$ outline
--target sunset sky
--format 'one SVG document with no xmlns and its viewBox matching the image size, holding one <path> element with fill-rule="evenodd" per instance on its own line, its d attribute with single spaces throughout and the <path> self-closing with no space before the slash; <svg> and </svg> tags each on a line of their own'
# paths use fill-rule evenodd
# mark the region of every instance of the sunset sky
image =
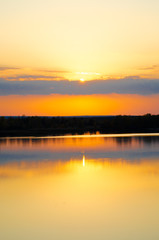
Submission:
<svg viewBox="0 0 159 240">
<path fill-rule="evenodd" d="M 155 114 L 159 114 L 159 1 L 155 0 L 82 0 L 78 1 L 74 0 L 0 0 L 0 21 L 1 25 L 0 36 L 0 115 L 38 115 L 42 116 L 103 115 L 129 114 L 134 115 L 150 113 Z"/>
</svg>

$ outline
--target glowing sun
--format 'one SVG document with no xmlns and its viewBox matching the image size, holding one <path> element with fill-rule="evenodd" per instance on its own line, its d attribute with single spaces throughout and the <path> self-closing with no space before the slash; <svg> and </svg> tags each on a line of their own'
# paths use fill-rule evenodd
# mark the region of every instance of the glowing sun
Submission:
<svg viewBox="0 0 159 240">
<path fill-rule="evenodd" d="M 83 78 L 81 78 L 80 81 L 83 82 L 86 80 Z"/>
</svg>

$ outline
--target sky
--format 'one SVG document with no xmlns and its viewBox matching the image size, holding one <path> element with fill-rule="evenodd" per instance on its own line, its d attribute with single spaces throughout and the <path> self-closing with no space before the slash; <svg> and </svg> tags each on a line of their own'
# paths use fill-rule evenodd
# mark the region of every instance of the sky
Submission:
<svg viewBox="0 0 159 240">
<path fill-rule="evenodd" d="M 158 26 L 159 22 L 159 0 L 82 0 L 78 1 L 74 0 L 13 0 L 0 0 L 0 21 L 1 25 L 0 38 L 0 115 L 8 115 L 6 116 L 19 115 L 63 116 L 86 115 L 116 115 L 120 114 L 139 115 L 148 113 L 155 114 L 159 114 L 159 30 Z"/>
</svg>

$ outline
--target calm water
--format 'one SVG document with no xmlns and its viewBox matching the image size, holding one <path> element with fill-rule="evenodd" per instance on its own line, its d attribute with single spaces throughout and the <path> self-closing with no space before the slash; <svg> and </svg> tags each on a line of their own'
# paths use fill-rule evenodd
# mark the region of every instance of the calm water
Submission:
<svg viewBox="0 0 159 240">
<path fill-rule="evenodd" d="M 3 240 L 70 240 L 119 240 L 159 240 L 159 136 L 125 136 L 120 135 L 120 137 L 100 137 L 102 136 L 90 137 L 40 138 L 0 139 L 0 239 Z"/>
</svg>

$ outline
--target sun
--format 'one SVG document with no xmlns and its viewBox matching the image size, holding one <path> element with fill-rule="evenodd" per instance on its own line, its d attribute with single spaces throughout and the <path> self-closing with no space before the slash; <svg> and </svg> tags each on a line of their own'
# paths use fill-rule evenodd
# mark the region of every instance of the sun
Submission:
<svg viewBox="0 0 159 240">
<path fill-rule="evenodd" d="M 83 82 L 86 80 L 83 78 L 81 78 L 80 81 Z"/>
</svg>

